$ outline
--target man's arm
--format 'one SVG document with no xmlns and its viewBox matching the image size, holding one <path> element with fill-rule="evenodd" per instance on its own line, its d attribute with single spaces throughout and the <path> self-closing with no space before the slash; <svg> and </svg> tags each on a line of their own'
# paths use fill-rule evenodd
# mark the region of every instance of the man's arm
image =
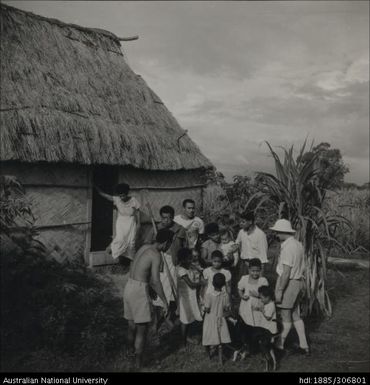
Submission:
<svg viewBox="0 0 370 385">
<path fill-rule="evenodd" d="M 167 300 L 164 293 L 162 284 L 160 280 L 160 270 L 161 258 L 158 252 L 158 255 L 154 256 L 152 260 L 151 271 L 151 283 L 153 288 L 159 297 L 162 301 L 165 307 L 165 311 L 167 312 L 168 306 Z"/>
<path fill-rule="evenodd" d="M 277 303 L 281 303 L 282 297 L 285 289 L 288 284 L 291 270 L 291 266 L 285 265 L 284 263 L 283 268 L 283 272 L 279 280 L 276 285 L 275 292 L 276 301 Z"/>
<path fill-rule="evenodd" d="M 208 249 L 205 247 L 201 247 L 201 263 L 205 266 L 207 267 L 211 265 L 208 260 Z"/>
<path fill-rule="evenodd" d="M 141 227 L 141 216 L 140 211 L 137 207 L 134 214 L 136 223 L 136 237 L 138 240 L 139 236 Z"/>
</svg>

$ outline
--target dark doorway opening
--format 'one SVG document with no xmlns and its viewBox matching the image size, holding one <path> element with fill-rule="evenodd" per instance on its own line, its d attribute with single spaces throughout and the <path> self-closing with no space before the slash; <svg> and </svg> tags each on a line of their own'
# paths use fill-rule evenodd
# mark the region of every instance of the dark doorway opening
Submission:
<svg viewBox="0 0 370 385">
<path fill-rule="evenodd" d="M 105 250 L 112 240 L 113 228 L 113 203 L 99 195 L 95 188 L 93 189 L 92 204 L 92 214 L 91 237 L 91 251 L 101 251 Z M 111 195 L 113 194 L 113 189 L 117 182 L 118 178 L 118 171 L 115 167 L 109 166 L 95 166 L 93 172 L 93 184 L 101 189 L 105 193 Z"/>
</svg>

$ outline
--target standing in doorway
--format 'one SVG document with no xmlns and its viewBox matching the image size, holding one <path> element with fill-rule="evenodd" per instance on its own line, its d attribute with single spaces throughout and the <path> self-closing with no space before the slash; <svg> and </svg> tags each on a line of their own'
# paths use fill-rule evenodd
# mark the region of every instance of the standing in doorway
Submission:
<svg viewBox="0 0 370 385">
<path fill-rule="evenodd" d="M 135 254 L 135 247 L 137 234 L 140 226 L 140 204 L 135 197 L 129 195 L 130 188 L 128 184 L 123 183 L 117 185 L 114 190 L 114 195 L 112 196 L 103 192 L 97 187 L 95 186 L 96 189 L 101 196 L 113 202 L 114 205 L 117 210 L 116 231 L 115 237 L 110 245 L 112 257 L 115 259 L 121 256 L 125 257 L 131 261 Z"/>
</svg>

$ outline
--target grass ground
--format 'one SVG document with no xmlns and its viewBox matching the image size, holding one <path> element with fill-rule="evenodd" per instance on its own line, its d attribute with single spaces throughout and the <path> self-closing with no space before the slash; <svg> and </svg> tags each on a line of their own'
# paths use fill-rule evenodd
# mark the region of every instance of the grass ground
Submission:
<svg viewBox="0 0 370 385">
<path fill-rule="evenodd" d="M 282 361 L 278 372 L 369 372 L 370 368 L 369 339 L 369 271 L 354 271 L 342 272 L 329 270 L 328 287 L 333 303 L 333 316 L 327 320 L 320 320 L 314 319 L 306 320 L 306 326 L 313 354 L 309 358 L 289 353 Z M 187 351 L 179 348 L 179 333 L 174 332 L 170 335 L 164 334 L 160 341 L 152 339 L 147 349 L 147 367 L 142 371 L 153 372 L 212 372 L 216 371 L 235 372 L 259 372 L 264 370 L 264 364 L 261 356 L 257 355 L 243 361 L 234 362 L 227 360 L 223 368 L 219 367 L 216 359 L 210 362 L 201 345 L 190 345 Z M 122 354 L 104 368 L 109 371 L 128 371 L 128 365 Z M 290 343 L 295 343 L 296 336 L 292 335 Z M 162 329 L 162 334 L 166 331 Z"/>
<path fill-rule="evenodd" d="M 331 269 L 328 272 L 328 280 L 327 285 L 333 305 L 333 316 L 326 320 L 310 319 L 305 321 L 312 352 L 311 357 L 305 357 L 292 354 L 288 354 L 282 361 L 277 371 L 284 372 L 370 372 L 369 335 L 369 270 L 362 270 L 341 272 Z M 260 372 L 264 370 L 264 364 L 261 356 L 257 355 L 240 362 L 226 361 L 224 367 L 220 368 L 215 360 L 210 362 L 201 345 L 190 345 L 188 351 L 180 349 L 179 333 L 175 332 L 168 334 L 164 326 L 160 331 L 161 338 L 150 336 L 146 352 L 147 362 L 143 372 Z M 107 353 L 105 360 L 98 362 L 92 358 L 92 352 L 87 352 L 79 357 L 67 357 L 56 354 L 49 350 L 37 351 L 30 355 L 25 356 L 12 370 L 47 372 L 53 371 L 64 372 L 86 372 L 90 371 L 99 372 L 129 372 L 129 366 L 124 354 L 125 341 L 122 341 L 122 350 L 117 353 Z M 114 278 L 118 287 L 117 295 L 121 295 L 123 284 L 122 275 L 114 274 Z M 289 343 L 295 343 L 297 337 L 292 333 Z M 126 328 L 126 323 L 122 319 L 122 327 Z"/>
</svg>

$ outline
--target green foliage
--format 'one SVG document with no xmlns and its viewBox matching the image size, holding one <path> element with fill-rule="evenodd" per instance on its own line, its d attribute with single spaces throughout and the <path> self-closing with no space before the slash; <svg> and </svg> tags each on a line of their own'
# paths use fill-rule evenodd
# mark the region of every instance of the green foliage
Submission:
<svg viewBox="0 0 370 385">
<path fill-rule="evenodd" d="M 343 186 L 344 175 L 349 172 L 348 167 L 344 164 L 341 153 L 339 149 L 332 149 L 329 143 L 321 143 L 306 152 L 300 155 L 301 158 L 297 159 L 297 162 L 304 164 L 310 164 L 314 159 L 314 165 L 317 170 L 318 183 L 322 188 L 331 189 L 339 188 Z"/>
<path fill-rule="evenodd" d="M 26 199 L 24 194 L 24 190 L 21 184 L 17 181 L 15 177 L 7 175 L 0 175 L 0 231 L 7 232 L 11 228 L 18 225 L 31 226 L 34 220 L 29 203 Z"/>
<path fill-rule="evenodd" d="M 305 157 L 306 141 L 299 151 L 299 155 L 295 159 L 293 146 L 288 149 L 283 149 L 285 159 L 281 160 L 279 156 L 267 142 L 267 144 L 275 163 L 276 175 L 261 172 L 257 173 L 257 180 L 263 190 L 256 193 L 249 199 L 248 206 L 257 207 L 268 204 L 274 206 L 273 212 L 275 213 L 274 220 L 278 218 L 285 218 L 290 220 L 297 233 L 298 238 L 303 244 L 305 249 L 307 269 L 306 274 L 306 303 L 305 312 L 310 314 L 314 311 L 327 315 L 331 315 L 331 304 L 326 289 L 326 261 L 325 246 L 329 243 L 334 243 L 341 247 L 343 246 L 335 239 L 335 231 L 339 225 L 351 226 L 350 222 L 341 215 L 329 215 L 322 210 L 327 189 L 321 184 L 320 171 L 317 167 L 320 152 L 313 152 L 309 160 Z"/>
<path fill-rule="evenodd" d="M 357 187 L 348 187 L 336 190 L 328 193 L 325 201 L 324 210 L 333 215 L 342 215 L 352 222 L 352 228 L 340 225 L 336 231 L 337 239 L 346 246 L 352 256 L 361 254 L 368 255 L 370 250 L 369 216 L 370 202 L 370 193 L 369 189 Z M 330 252 L 335 256 L 341 255 L 341 251 L 334 247 Z"/>
<path fill-rule="evenodd" d="M 79 370 L 87 367 L 96 368 L 97 362 L 106 360 L 110 352 L 121 349 L 123 341 L 122 302 L 119 297 L 114 296 L 112 284 L 78 263 L 60 263 L 48 258 L 48 253 L 44 246 L 34 238 L 31 227 L 17 227 L 17 220 L 23 216 L 27 219 L 30 213 L 19 184 L 14 178 L 7 178 L 3 183 L 1 202 L 2 212 L 8 214 L 2 225 L 0 249 L 1 253 L 1 312 L 2 369 L 14 370 L 21 369 L 30 356 L 37 351 L 41 351 L 67 358 L 70 362 L 74 362 L 74 369 Z M 16 189 L 17 199 L 13 199 Z"/>
</svg>

